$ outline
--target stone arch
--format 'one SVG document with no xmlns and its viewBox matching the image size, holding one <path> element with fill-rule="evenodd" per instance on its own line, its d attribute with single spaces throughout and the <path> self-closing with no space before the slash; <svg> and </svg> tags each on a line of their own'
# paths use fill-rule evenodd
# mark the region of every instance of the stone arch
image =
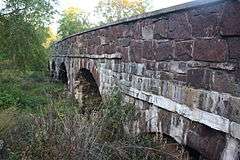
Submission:
<svg viewBox="0 0 240 160">
<path fill-rule="evenodd" d="M 61 63 L 60 68 L 59 66 L 58 80 L 62 82 L 67 85 L 68 84 L 68 80 L 66 67 L 64 63 L 65 62 Z"/>
<path fill-rule="evenodd" d="M 99 106 L 101 105 L 102 99 L 97 83 L 93 75 L 90 70 L 86 69 L 87 68 L 83 68 L 79 70 L 79 71 L 76 75 L 74 86 L 74 95 L 77 100 L 82 107 L 82 112 L 85 113 L 89 114 L 94 110 L 98 110 Z"/>
</svg>

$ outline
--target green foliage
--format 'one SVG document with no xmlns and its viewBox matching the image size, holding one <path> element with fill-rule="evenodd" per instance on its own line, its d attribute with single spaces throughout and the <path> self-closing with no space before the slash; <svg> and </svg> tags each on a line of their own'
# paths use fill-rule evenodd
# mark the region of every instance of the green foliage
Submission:
<svg viewBox="0 0 240 160">
<path fill-rule="evenodd" d="M 95 15 L 100 17 L 100 19 L 102 19 L 100 23 L 102 24 L 112 22 L 121 19 L 144 13 L 149 6 L 148 0 L 100 0 L 95 10 Z"/>
<path fill-rule="evenodd" d="M 102 106 L 102 110 L 104 117 L 104 124 L 106 125 L 105 127 L 106 129 L 104 135 L 101 135 L 106 139 L 111 140 L 116 139 L 120 137 L 124 136 L 124 129 L 123 129 L 126 122 L 130 122 L 134 120 L 135 118 L 135 107 L 129 104 L 123 104 L 122 96 L 120 92 L 116 89 L 115 88 L 111 94 L 110 93 L 111 96 L 106 99 Z"/>
<path fill-rule="evenodd" d="M 29 109 L 36 110 L 46 105 L 51 102 L 50 96 L 52 99 L 56 99 L 63 90 L 63 85 L 59 84 L 50 83 L 48 78 L 41 72 L 28 72 L 24 74 L 19 71 L 18 72 L 9 70 L 5 70 L 0 73 L 0 110 L 7 109 L 5 108 L 15 107 L 19 109 Z"/>
<path fill-rule="evenodd" d="M 54 10 L 52 5 L 55 0 L 4 0 L 5 7 L 0 11 L 0 34 L 1 32 L 0 41 L 0 52 L 6 54 L 8 58 L 12 61 L 12 67 L 19 68 L 25 70 L 36 69 L 40 70 L 44 68 L 46 63 L 47 57 L 47 50 L 42 46 L 48 36 L 48 31 L 46 27 L 54 13 Z"/>
<path fill-rule="evenodd" d="M 67 9 L 66 9 L 62 15 L 61 19 L 59 20 L 59 24 L 60 24 L 58 32 L 61 37 L 64 38 L 75 33 L 81 32 L 91 27 L 91 26 L 88 20 L 88 14 L 87 14 L 79 9 L 80 8 L 71 7 Z"/>
</svg>

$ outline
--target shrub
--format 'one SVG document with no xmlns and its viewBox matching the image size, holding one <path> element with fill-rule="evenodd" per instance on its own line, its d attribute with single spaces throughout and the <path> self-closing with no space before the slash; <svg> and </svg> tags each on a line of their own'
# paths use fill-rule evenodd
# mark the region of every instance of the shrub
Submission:
<svg viewBox="0 0 240 160">
<path fill-rule="evenodd" d="M 9 157 L 13 159 L 43 159 L 47 160 L 58 159 L 67 159 L 72 160 L 76 159 L 91 160 L 113 160 L 132 160 L 147 159 L 152 160 L 157 159 L 161 159 L 168 156 L 163 149 L 165 144 L 160 138 L 157 144 L 150 136 L 130 135 L 125 135 L 122 129 L 123 124 L 127 121 L 134 120 L 134 108 L 130 105 L 122 105 L 119 92 L 111 97 L 106 99 L 101 107 L 100 112 L 95 112 L 88 116 L 80 114 L 80 108 L 74 104 L 67 106 L 64 105 L 60 107 L 53 104 L 47 108 L 47 114 L 42 114 L 41 116 L 29 114 L 18 117 L 17 124 L 6 132 L 4 136 L 8 145 Z M 172 156 L 172 159 L 180 158 Z M 177 155 L 182 155 L 182 152 Z"/>
</svg>

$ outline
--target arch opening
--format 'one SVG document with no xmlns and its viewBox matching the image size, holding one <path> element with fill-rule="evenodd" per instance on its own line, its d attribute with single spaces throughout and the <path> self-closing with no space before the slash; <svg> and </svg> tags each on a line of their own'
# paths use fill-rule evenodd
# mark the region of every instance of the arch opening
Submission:
<svg viewBox="0 0 240 160">
<path fill-rule="evenodd" d="M 65 64 L 63 63 L 62 62 L 60 66 L 58 80 L 67 85 L 68 81 L 67 73 Z"/>
<path fill-rule="evenodd" d="M 80 69 L 76 76 L 75 80 L 74 89 L 74 95 L 77 100 L 81 106 L 82 111 L 83 115 L 85 113 L 89 114 L 93 111 L 97 111 L 98 110 L 100 105 L 101 105 L 102 99 L 98 86 L 91 72 L 87 69 L 83 68 L 84 69 Z"/>
</svg>

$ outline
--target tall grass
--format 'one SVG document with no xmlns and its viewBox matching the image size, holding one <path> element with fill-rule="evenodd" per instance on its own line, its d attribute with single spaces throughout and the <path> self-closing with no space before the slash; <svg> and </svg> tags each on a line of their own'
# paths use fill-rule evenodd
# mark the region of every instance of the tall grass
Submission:
<svg viewBox="0 0 240 160">
<path fill-rule="evenodd" d="M 113 96 L 106 98 L 99 112 L 91 113 L 89 120 L 89 115 L 81 115 L 79 106 L 73 105 L 67 107 L 71 107 L 71 109 L 57 106 L 53 103 L 47 107 L 43 115 L 27 114 L 19 116 L 16 124 L 4 134 L 5 139 L 4 139 L 7 144 L 9 159 L 24 159 L 29 160 L 33 159 L 56 160 L 62 159 L 71 160 L 131 160 L 149 159 L 156 160 L 163 159 L 170 157 L 173 159 L 182 159 L 184 153 L 181 149 L 177 150 L 174 155 L 166 151 L 167 143 L 162 139 L 157 139 L 153 140 L 151 136 L 135 135 L 131 135 L 125 134 L 123 127 L 124 123 L 135 120 L 135 111 L 131 105 L 122 105 L 120 94 L 113 94 Z"/>
</svg>

